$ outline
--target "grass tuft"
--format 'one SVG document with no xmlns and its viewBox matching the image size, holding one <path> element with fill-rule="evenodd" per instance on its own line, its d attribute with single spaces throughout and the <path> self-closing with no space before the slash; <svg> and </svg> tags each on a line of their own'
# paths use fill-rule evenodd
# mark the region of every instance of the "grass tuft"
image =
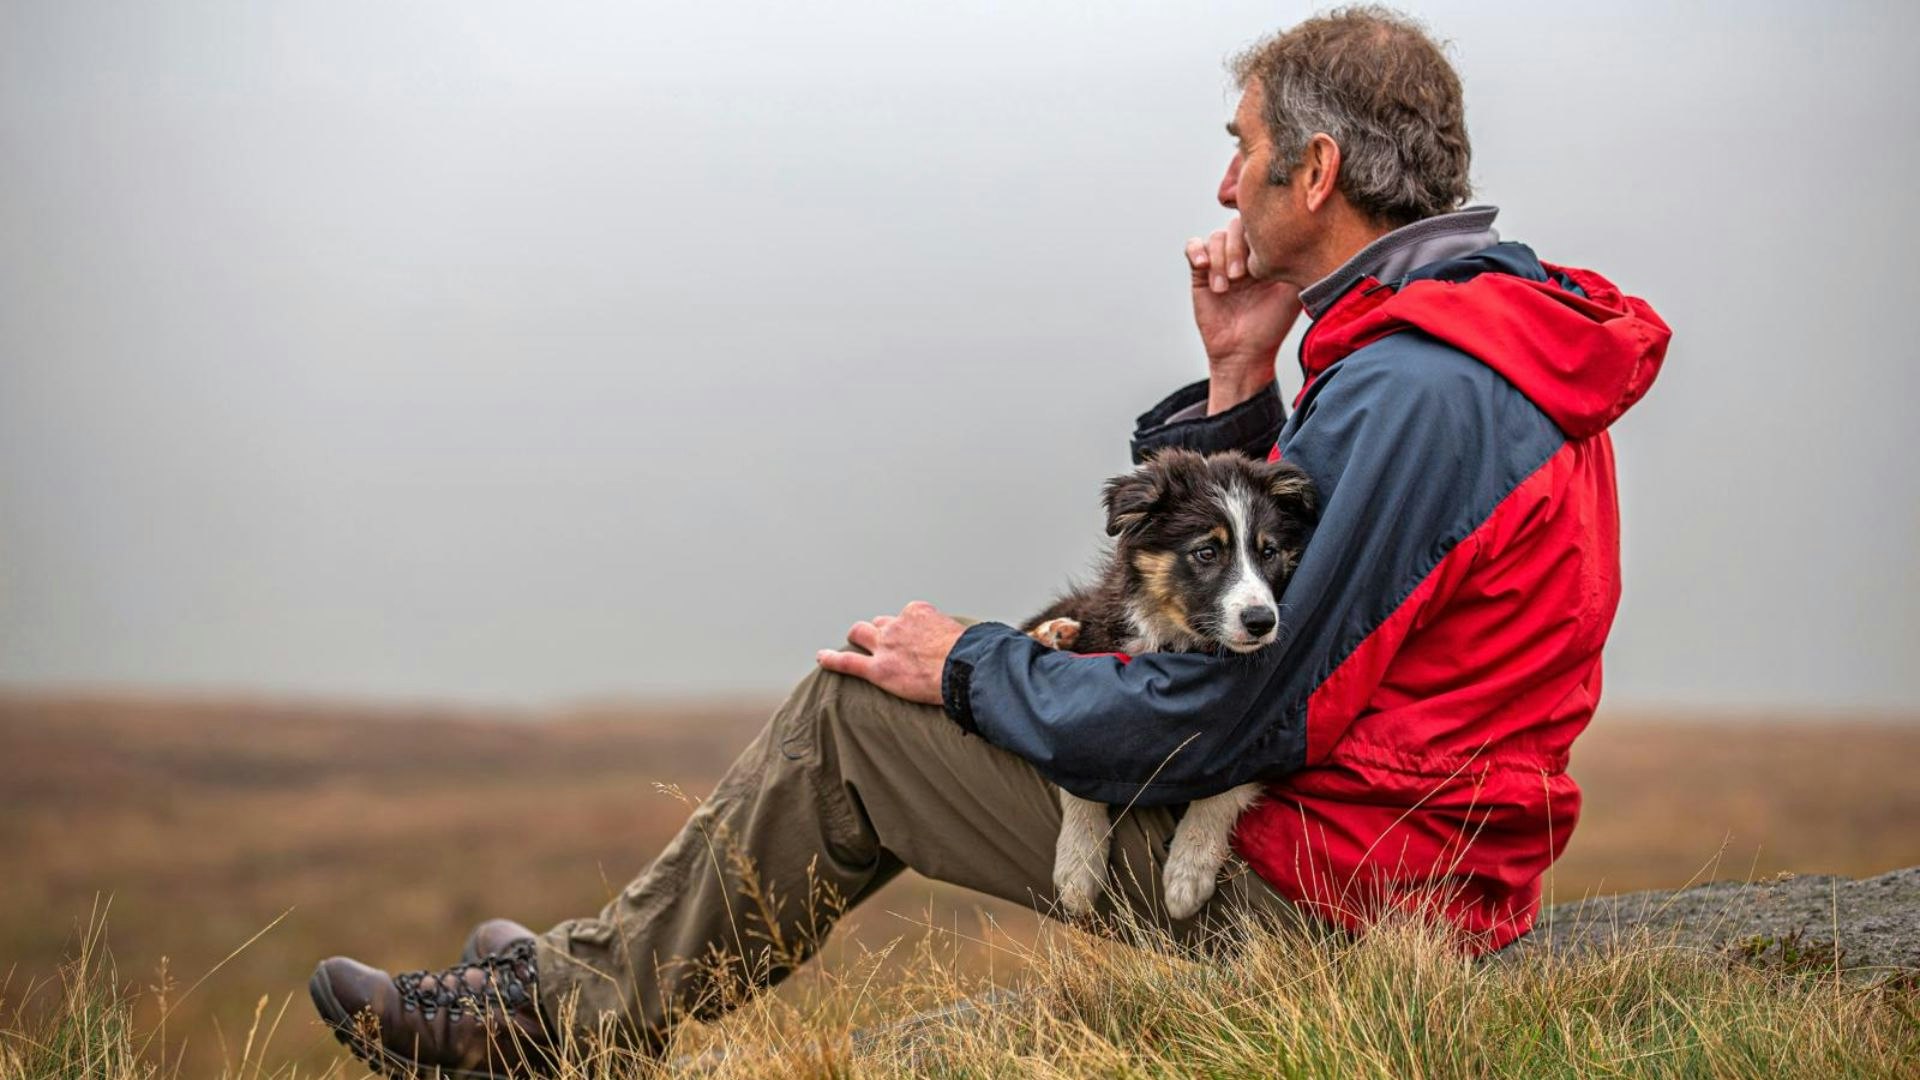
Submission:
<svg viewBox="0 0 1920 1080">
<path fill-rule="evenodd" d="M 1572 958 L 1539 954 L 1493 963 L 1467 959 L 1441 931 L 1406 923 L 1383 927 L 1359 941 L 1293 927 L 1237 926 L 1231 956 L 1176 951 L 1139 926 L 1118 926 L 1115 939 L 1058 926 L 1019 951 L 1016 977 L 997 988 L 955 960 L 980 941 L 925 933 L 915 944 L 909 978 L 875 995 L 872 977 L 893 949 L 855 957 L 813 976 L 802 993 L 763 996 L 719 1024 L 688 1024 L 663 1063 L 587 1041 L 567 1049 L 564 1080 L 645 1080 L 690 1074 L 732 1080 L 916 1076 L 962 1078 L 1547 1077 L 1801 1077 L 1920 1076 L 1920 992 L 1910 979 L 1870 984 L 1837 976 L 1829 966 L 1770 963 L 1753 948 L 1706 954 L 1645 937 L 1622 942 L 1608 952 Z M 174 1080 L 163 1039 L 135 1024 L 137 991 L 120 982 L 105 944 L 105 914 L 94 912 L 54 986 L 29 991 L 0 1035 L 0 1077 Z M 289 1064 L 269 1073 L 259 1063 L 280 1024 L 264 998 L 220 1076 L 253 1079 L 359 1075 L 351 1061 L 319 1074 Z M 913 1018 L 916 1011 L 944 1004 L 944 1012 Z"/>
</svg>

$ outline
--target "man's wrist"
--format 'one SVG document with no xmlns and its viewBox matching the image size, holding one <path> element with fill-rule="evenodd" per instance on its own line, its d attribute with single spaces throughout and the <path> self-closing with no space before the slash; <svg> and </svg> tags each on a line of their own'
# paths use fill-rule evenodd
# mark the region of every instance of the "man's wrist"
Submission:
<svg viewBox="0 0 1920 1080">
<path fill-rule="evenodd" d="M 1250 364 L 1210 362 L 1207 407 L 1207 416 L 1217 415 L 1242 404 L 1269 387 L 1276 381 L 1274 362 L 1270 358 L 1263 363 Z"/>
</svg>

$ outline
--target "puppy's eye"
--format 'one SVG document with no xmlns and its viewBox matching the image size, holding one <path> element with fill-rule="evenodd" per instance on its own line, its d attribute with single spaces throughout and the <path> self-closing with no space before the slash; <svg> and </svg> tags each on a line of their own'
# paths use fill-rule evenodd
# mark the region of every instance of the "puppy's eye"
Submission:
<svg viewBox="0 0 1920 1080">
<path fill-rule="evenodd" d="M 1197 563 L 1204 565 L 1211 564 L 1217 559 L 1218 553 L 1215 548 L 1208 546 L 1195 549 L 1190 553 L 1190 557 Z"/>
<path fill-rule="evenodd" d="M 1278 558 L 1280 551 L 1276 544 L 1267 544 L 1261 548 L 1260 555 L 1261 559 L 1266 562 L 1270 562 Z"/>
</svg>

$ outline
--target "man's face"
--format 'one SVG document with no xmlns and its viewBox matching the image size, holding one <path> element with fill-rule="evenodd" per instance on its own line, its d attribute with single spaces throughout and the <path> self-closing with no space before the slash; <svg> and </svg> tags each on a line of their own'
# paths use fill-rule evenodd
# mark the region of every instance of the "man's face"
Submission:
<svg viewBox="0 0 1920 1080">
<path fill-rule="evenodd" d="M 1258 80 L 1248 82 L 1227 130 L 1236 140 L 1236 149 L 1217 192 L 1220 204 L 1240 213 L 1249 250 L 1248 271 L 1256 278 L 1276 277 L 1284 281 L 1293 253 L 1303 248 L 1311 220 L 1299 203 L 1300 183 L 1281 186 L 1269 183 L 1269 169 L 1273 148 L 1262 113 L 1264 96 Z"/>
</svg>

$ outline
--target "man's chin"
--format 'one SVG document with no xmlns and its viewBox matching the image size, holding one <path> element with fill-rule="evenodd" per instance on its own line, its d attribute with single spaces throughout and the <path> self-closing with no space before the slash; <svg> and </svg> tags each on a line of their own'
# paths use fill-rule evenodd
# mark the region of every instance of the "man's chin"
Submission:
<svg viewBox="0 0 1920 1080">
<path fill-rule="evenodd" d="M 1284 277 L 1272 267 L 1250 250 L 1247 257 L 1247 272 L 1250 278 L 1263 284 L 1291 284 L 1297 291 L 1305 285 L 1291 277 Z"/>
</svg>

